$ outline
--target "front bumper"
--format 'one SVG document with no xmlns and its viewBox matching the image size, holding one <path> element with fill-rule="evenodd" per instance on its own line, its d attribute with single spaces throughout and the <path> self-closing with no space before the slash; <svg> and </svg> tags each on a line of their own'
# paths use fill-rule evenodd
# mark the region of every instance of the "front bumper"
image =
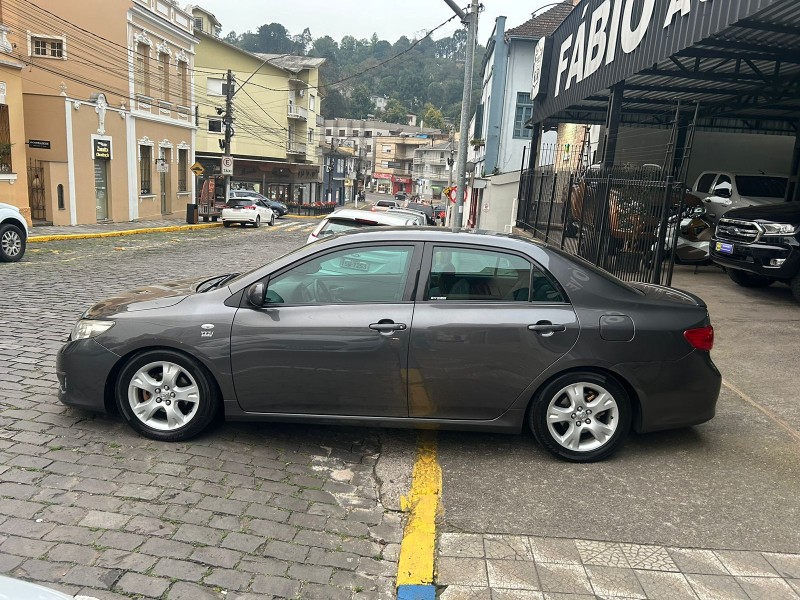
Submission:
<svg viewBox="0 0 800 600">
<path fill-rule="evenodd" d="M 740 243 L 723 240 L 713 239 L 710 244 L 710 256 L 714 262 L 727 268 L 741 270 L 776 279 L 790 279 L 800 271 L 800 242 L 790 237 L 768 237 L 754 243 Z M 722 253 L 717 250 L 717 243 L 733 245 L 733 253 Z M 780 266 L 769 266 L 770 259 L 784 259 L 784 263 Z"/>
<path fill-rule="evenodd" d="M 65 404 L 95 411 L 105 411 L 106 384 L 113 369 L 121 357 L 104 347 L 93 338 L 67 342 L 59 351 L 56 358 L 56 372 L 58 380 L 58 400 Z"/>
</svg>

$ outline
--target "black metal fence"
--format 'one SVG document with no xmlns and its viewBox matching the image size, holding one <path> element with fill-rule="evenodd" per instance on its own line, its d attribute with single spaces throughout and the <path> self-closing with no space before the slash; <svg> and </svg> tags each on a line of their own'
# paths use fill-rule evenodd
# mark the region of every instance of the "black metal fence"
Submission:
<svg viewBox="0 0 800 600">
<path fill-rule="evenodd" d="M 581 257 L 627 281 L 640 281 L 671 285 L 673 255 L 663 249 L 675 247 L 675 240 L 666 240 L 667 235 L 675 236 L 677 228 L 668 226 L 667 219 L 681 211 L 685 187 L 664 176 L 659 165 L 620 165 L 604 171 L 597 166 L 587 167 L 581 157 L 575 157 L 559 150 L 552 155 L 557 159 L 535 170 L 522 172 L 517 224 L 538 239 Z"/>
</svg>

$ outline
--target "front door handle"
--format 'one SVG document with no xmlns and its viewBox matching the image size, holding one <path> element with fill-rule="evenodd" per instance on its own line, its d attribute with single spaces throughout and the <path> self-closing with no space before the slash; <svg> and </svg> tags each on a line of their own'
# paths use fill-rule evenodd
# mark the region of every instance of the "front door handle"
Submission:
<svg viewBox="0 0 800 600">
<path fill-rule="evenodd" d="M 551 334 L 555 332 L 561 332 L 566 331 L 566 325 L 562 324 L 554 324 L 550 322 L 546 321 L 542 321 L 532 325 L 528 325 L 528 330 L 534 331 L 538 333 L 545 334 Z"/>
<path fill-rule="evenodd" d="M 381 333 L 389 333 L 393 331 L 401 331 L 406 329 L 408 325 L 401 323 L 396 323 L 389 321 L 382 321 L 377 323 L 373 323 L 369 325 L 370 329 L 377 331 Z"/>
</svg>

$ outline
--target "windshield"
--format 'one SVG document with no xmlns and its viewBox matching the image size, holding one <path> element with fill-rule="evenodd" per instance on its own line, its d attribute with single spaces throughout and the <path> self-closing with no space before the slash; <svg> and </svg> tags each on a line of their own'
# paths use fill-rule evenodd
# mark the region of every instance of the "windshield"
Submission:
<svg viewBox="0 0 800 600">
<path fill-rule="evenodd" d="M 252 205 L 256 202 L 252 199 L 232 199 L 227 202 L 226 206 L 229 208 L 241 208 Z"/>
<path fill-rule="evenodd" d="M 329 219 L 327 223 L 319 233 L 318 238 L 365 227 L 376 226 L 382 225 L 380 223 L 374 222 L 357 221 L 345 219 Z"/>
<path fill-rule="evenodd" d="M 752 176 L 738 175 L 735 178 L 738 191 L 740 196 L 761 197 L 781 199 L 785 198 L 787 183 L 787 178 L 783 177 L 763 176 L 754 175 Z"/>
</svg>

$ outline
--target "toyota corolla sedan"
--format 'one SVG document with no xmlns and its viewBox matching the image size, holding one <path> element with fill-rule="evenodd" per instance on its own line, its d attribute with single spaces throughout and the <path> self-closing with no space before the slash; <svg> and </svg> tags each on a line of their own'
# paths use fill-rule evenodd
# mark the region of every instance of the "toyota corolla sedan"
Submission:
<svg viewBox="0 0 800 600">
<path fill-rule="evenodd" d="M 201 433 L 221 411 L 228 420 L 258 420 L 457 429 L 515 433 L 528 426 L 546 450 L 565 460 L 584 462 L 605 458 L 621 445 L 630 430 L 646 432 L 698 424 L 713 418 L 722 379 L 710 357 L 714 336 L 705 303 L 690 293 L 653 285 L 629 285 L 575 257 L 530 240 L 508 236 L 414 228 L 368 228 L 358 232 L 334 236 L 296 250 L 250 272 L 150 286 L 101 302 L 85 312 L 58 355 L 59 399 L 66 404 L 99 411 L 117 410 L 139 434 L 162 441 L 181 441 Z"/>
</svg>

